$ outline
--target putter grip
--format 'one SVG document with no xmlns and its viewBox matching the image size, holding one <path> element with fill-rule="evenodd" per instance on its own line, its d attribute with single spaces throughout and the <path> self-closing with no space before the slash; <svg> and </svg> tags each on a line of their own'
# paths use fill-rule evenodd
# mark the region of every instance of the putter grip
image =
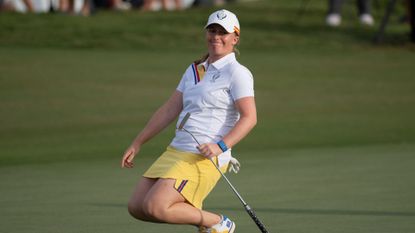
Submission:
<svg viewBox="0 0 415 233">
<path fill-rule="evenodd" d="M 247 205 L 245 206 L 246 210 L 250 216 L 256 224 L 261 231 L 263 233 L 268 233 L 268 232 L 264 225 L 263 224 L 258 218 L 255 213 L 250 207 L 251 206 Z"/>
<path fill-rule="evenodd" d="M 185 124 L 189 118 L 191 114 L 189 113 L 187 113 L 183 118 L 178 128 L 180 130 L 182 130 Z"/>
</svg>

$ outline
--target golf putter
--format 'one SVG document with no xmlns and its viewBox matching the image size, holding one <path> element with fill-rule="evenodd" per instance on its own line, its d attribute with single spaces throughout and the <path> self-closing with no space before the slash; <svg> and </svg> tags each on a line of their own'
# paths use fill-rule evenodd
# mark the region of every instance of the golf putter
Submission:
<svg viewBox="0 0 415 233">
<path fill-rule="evenodd" d="M 212 159 L 213 158 L 209 158 L 209 159 L 219 172 L 221 175 L 225 180 L 234 193 L 236 195 L 243 205 L 245 209 L 249 215 L 256 224 L 262 233 L 268 233 L 268 232 L 264 225 L 259 219 L 256 215 L 254 211 L 244 200 L 233 185 Z M 191 135 L 191 136 L 199 146 L 201 145 L 197 139 L 195 138 L 193 134 L 184 128 L 184 126 L 188 119 L 190 118 L 191 114 L 187 113 L 179 125 L 178 130 L 182 130 L 186 132 Z"/>
</svg>

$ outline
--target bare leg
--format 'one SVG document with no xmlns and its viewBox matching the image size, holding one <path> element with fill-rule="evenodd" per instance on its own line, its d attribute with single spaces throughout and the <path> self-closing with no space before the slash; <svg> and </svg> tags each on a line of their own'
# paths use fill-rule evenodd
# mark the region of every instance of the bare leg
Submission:
<svg viewBox="0 0 415 233">
<path fill-rule="evenodd" d="M 129 203 L 129 211 L 132 216 L 141 220 L 155 222 L 162 222 L 176 224 L 185 224 L 210 227 L 221 221 L 221 217 L 219 215 L 198 209 L 186 202 L 183 196 L 174 188 L 175 180 L 171 179 L 157 179 L 142 178 L 137 187 Z"/>
<path fill-rule="evenodd" d="M 131 215 L 136 218 L 141 220 L 146 221 L 156 222 L 156 219 L 148 217 L 145 213 L 143 209 L 144 200 L 147 194 L 154 184 L 156 183 L 157 179 L 151 179 L 143 177 L 142 177 L 134 191 L 134 192 L 128 204 L 128 210 Z"/>
<path fill-rule="evenodd" d="M 168 8 L 168 1 L 167 0 L 163 0 L 161 1 L 162 7 L 163 10 L 167 10 Z"/>
<path fill-rule="evenodd" d="M 154 0 L 144 0 L 143 9 L 142 7 L 143 11 L 148 11 L 152 10 L 152 7 Z"/>
<path fill-rule="evenodd" d="M 84 0 L 84 2 L 81 9 L 81 14 L 84 16 L 89 16 L 91 13 L 91 0 Z"/>
<path fill-rule="evenodd" d="M 34 8 L 31 0 L 23 0 L 24 3 L 26 7 L 28 12 L 34 12 Z"/>
<path fill-rule="evenodd" d="M 59 3 L 59 8 L 60 12 L 67 12 L 69 8 L 69 1 L 67 0 L 60 0 Z"/>
<path fill-rule="evenodd" d="M 182 4 L 181 0 L 174 0 L 175 4 L 175 9 L 178 10 L 182 10 L 182 6 L 181 2 Z"/>
</svg>

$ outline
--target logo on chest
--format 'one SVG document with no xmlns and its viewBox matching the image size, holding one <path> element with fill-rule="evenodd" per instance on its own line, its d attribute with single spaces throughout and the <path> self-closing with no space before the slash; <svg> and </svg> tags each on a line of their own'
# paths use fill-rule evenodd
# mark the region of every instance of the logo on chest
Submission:
<svg viewBox="0 0 415 233">
<path fill-rule="evenodd" d="M 217 79 L 220 78 L 220 73 L 218 73 L 220 72 L 216 73 L 212 76 L 210 81 L 213 83 L 216 82 Z"/>
</svg>

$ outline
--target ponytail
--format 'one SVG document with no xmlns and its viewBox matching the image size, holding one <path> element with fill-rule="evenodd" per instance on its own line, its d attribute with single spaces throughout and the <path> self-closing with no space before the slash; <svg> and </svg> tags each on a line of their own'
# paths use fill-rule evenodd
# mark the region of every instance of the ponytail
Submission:
<svg viewBox="0 0 415 233">
<path fill-rule="evenodd" d="M 194 61 L 195 64 L 198 65 L 207 60 L 209 56 L 209 53 L 206 54 L 202 56 L 202 57 Z"/>
<path fill-rule="evenodd" d="M 239 56 L 240 54 L 240 53 L 239 49 L 235 46 L 234 45 L 233 51 L 235 54 L 235 55 Z"/>
</svg>

